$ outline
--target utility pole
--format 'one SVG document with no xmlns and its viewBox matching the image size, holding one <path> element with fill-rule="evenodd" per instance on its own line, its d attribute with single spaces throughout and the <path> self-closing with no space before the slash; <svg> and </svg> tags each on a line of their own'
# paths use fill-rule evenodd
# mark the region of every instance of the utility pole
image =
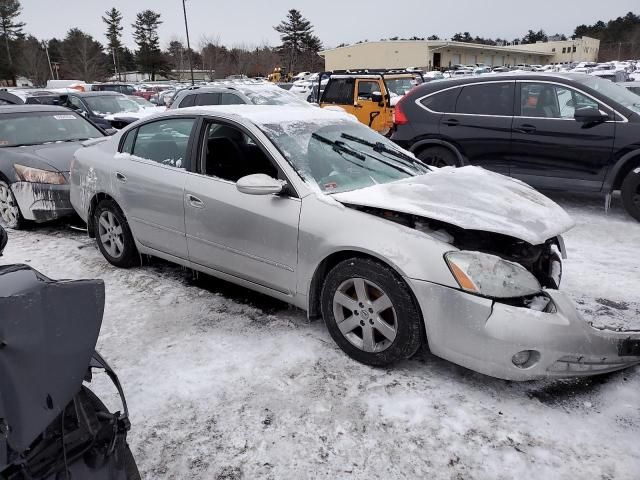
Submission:
<svg viewBox="0 0 640 480">
<path fill-rule="evenodd" d="M 47 41 L 46 43 L 43 39 L 42 43 L 45 49 L 46 54 L 48 62 L 50 68 L 51 78 L 52 80 L 55 79 L 53 71 L 53 66 L 52 68 L 51 60 L 49 55 Z"/>
<path fill-rule="evenodd" d="M 190 70 L 191 80 L 192 85 L 195 85 L 192 58 L 191 52 L 189 35 L 187 18 L 185 0 L 182 0 L 185 26 L 186 35 L 188 51 L 188 57 Z"/>
</svg>

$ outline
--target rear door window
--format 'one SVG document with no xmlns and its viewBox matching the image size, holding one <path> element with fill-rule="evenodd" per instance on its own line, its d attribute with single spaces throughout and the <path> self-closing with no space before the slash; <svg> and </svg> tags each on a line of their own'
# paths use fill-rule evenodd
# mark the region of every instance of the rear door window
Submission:
<svg viewBox="0 0 640 480">
<path fill-rule="evenodd" d="M 485 115 L 496 116 L 513 116 L 513 110 L 515 87 L 515 82 L 499 82 L 495 83 L 485 83 L 463 86 L 456 102 L 456 113 L 463 114 Z"/>
<path fill-rule="evenodd" d="M 185 108 L 195 106 L 196 94 L 187 94 L 182 100 L 180 104 L 179 103 L 179 108 Z"/>
<path fill-rule="evenodd" d="M 156 121 L 140 126 L 133 147 L 133 155 L 142 158 L 156 162 L 163 165 L 185 169 L 189 141 L 195 120 L 191 118 L 180 118 Z"/>
<path fill-rule="evenodd" d="M 343 79 L 331 79 L 324 91 L 322 102 L 324 103 L 328 103 L 344 105 L 353 104 L 354 102 L 355 79 L 351 78 L 345 78 Z"/>
<path fill-rule="evenodd" d="M 196 106 L 216 105 L 220 105 L 220 93 L 201 93 L 197 95 Z"/>
</svg>

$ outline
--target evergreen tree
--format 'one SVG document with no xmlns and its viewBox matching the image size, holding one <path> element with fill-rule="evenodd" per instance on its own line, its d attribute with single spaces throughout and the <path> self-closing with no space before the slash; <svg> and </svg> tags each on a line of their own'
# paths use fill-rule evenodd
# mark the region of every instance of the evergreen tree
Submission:
<svg viewBox="0 0 640 480">
<path fill-rule="evenodd" d="M 167 62 L 160 48 L 159 43 L 158 29 L 159 25 L 163 23 L 160 19 L 160 14 L 151 10 L 145 10 L 137 14 L 136 22 L 133 24 L 134 32 L 133 36 L 138 48 L 136 54 L 136 58 L 139 69 L 144 73 L 148 73 L 153 81 L 158 73 L 166 73 L 167 67 Z"/>
<path fill-rule="evenodd" d="M 11 78 L 15 85 L 16 75 L 11 48 L 11 43 L 23 37 L 22 28 L 26 25 L 22 22 L 16 21 L 21 12 L 20 0 L 0 0 L 0 33 L 3 38 L 6 55 L 6 63 L 0 66 L 7 76 Z"/>
<path fill-rule="evenodd" d="M 286 59 L 287 70 L 292 73 L 297 66 L 302 53 L 317 55 L 318 51 L 322 48 L 322 44 L 318 38 L 313 35 L 313 27 L 309 21 L 303 17 L 299 10 L 291 9 L 284 20 L 280 24 L 274 28 L 280 35 L 282 44 L 277 48 L 282 57 Z"/>
<path fill-rule="evenodd" d="M 121 40 L 123 28 L 122 23 L 122 14 L 115 7 L 105 12 L 105 16 L 102 17 L 103 22 L 107 25 L 107 29 L 105 35 L 108 41 L 107 46 L 111 54 L 115 69 L 117 74 L 120 75 L 120 59 L 123 46 Z"/>
<path fill-rule="evenodd" d="M 103 46 L 90 35 L 76 28 L 69 30 L 65 38 L 60 44 L 62 59 L 60 76 L 90 82 L 103 80 L 107 74 L 109 62 L 107 55 L 103 51 Z"/>
</svg>

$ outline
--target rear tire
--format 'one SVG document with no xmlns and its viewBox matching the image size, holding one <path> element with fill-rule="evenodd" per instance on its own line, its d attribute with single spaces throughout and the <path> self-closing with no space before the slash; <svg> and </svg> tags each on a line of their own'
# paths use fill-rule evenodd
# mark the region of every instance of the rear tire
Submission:
<svg viewBox="0 0 640 480">
<path fill-rule="evenodd" d="M 352 358 L 362 363 L 373 366 L 385 366 L 413 356 L 421 345 L 423 337 L 423 324 L 419 310 L 407 285 L 397 273 L 387 266 L 371 259 L 351 258 L 336 265 L 326 276 L 321 295 L 322 314 L 330 334 L 341 349 Z"/>
<path fill-rule="evenodd" d="M 627 174 L 621 186 L 623 204 L 628 213 L 637 220 L 640 221 L 640 168 L 636 168 Z"/>
<path fill-rule="evenodd" d="M 440 168 L 449 166 L 453 167 L 457 167 L 459 163 L 457 156 L 448 148 L 440 146 L 432 146 L 434 147 L 429 147 L 419 152 L 417 156 L 419 160 L 428 165 Z"/>
<path fill-rule="evenodd" d="M 102 200 L 95 209 L 93 222 L 96 241 L 101 252 L 107 261 L 113 265 L 122 268 L 128 268 L 140 265 L 140 257 L 136 247 L 134 239 L 125 217 L 117 204 L 112 200 Z"/>
<path fill-rule="evenodd" d="M 25 225 L 25 220 L 21 213 L 17 202 L 9 184 L 2 180 L 0 180 L 0 220 L 6 227 L 17 230 L 22 229 Z"/>
</svg>

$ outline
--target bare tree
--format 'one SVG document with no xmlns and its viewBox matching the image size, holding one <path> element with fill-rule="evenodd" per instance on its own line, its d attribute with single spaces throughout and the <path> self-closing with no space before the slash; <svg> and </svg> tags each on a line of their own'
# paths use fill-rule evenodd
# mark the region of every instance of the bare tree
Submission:
<svg viewBox="0 0 640 480">
<path fill-rule="evenodd" d="M 16 63 L 18 73 L 30 79 L 36 85 L 44 85 L 50 76 L 50 71 L 45 51 L 40 41 L 35 36 L 29 36 L 21 43 Z"/>
<path fill-rule="evenodd" d="M 93 37 L 78 29 L 70 29 L 62 43 L 62 52 L 63 64 L 61 69 L 63 75 L 89 82 L 105 79 L 108 71 L 108 60 L 106 56 L 103 52 L 103 48 L 101 44 L 93 39 Z"/>
</svg>

